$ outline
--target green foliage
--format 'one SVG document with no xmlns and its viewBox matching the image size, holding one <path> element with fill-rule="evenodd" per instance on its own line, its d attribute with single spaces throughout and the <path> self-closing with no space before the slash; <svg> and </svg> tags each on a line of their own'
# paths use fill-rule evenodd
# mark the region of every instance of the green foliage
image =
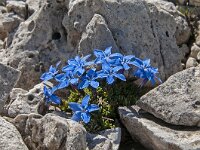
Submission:
<svg viewBox="0 0 200 150">
<path fill-rule="evenodd" d="M 97 88 L 97 90 L 94 90 L 87 88 L 80 92 L 80 91 L 72 89 L 70 91 L 67 100 L 63 100 L 63 104 L 59 108 L 64 111 L 70 112 L 68 105 L 69 102 L 81 102 L 82 98 L 86 95 L 89 94 L 91 97 L 90 103 L 94 103 L 99 105 L 100 107 L 100 111 L 92 113 L 91 120 L 87 125 L 85 125 L 86 130 L 90 132 L 97 132 L 106 129 L 115 127 L 117 124 L 118 117 L 117 112 L 117 108 L 120 106 L 127 106 L 134 105 L 135 103 L 139 98 L 141 96 L 151 89 L 145 88 L 138 88 L 138 86 L 134 84 L 134 80 L 130 80 L 126 82 L 126 83 L 122 81 L 116 81 L 116 83 L 111 86 L 106 85 L 104 82 L 102 87 Z"/>
</svg>

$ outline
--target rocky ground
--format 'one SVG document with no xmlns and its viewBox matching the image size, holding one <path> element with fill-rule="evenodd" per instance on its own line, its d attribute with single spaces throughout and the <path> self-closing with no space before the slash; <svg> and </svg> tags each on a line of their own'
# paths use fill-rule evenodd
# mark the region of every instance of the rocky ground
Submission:
<svg viewBox="0 0 200 150">
<path fill-rule="evenodd" d="M 5 150 L 18 149 L 43 150 L 47 149 L 52 150 L 83 150 L 87 149 L 96 150 L 114 150 L 119 149 L 120 142 L 123 141 L 120 149 L 139 149 L 172 150 L 188 149 L 195 150 L 200 149 L 200 68 L 200 4 L 199 0 L 180 0 L 176 1 L 170 0 L 61 0 L 0 0 L 0 115 L 0 149 Z M 83 126 L 71 120 L 57 112 L 47 113 L 45 105 L 43 101 L 43 84 L 40 84 L 39 76 L 52 64 L 54 64 L 59 60 L 65 61 L 73 56 L 91 53 L 94 48 L 104 49 L 112 44 L 114 51 L 126 54 L 133 54 L 141 58 L 150 58 L 153 66 L 159 67 L 160 76 L 164 83 L 149 92 L 138 100 L 137 106 L 123 107 L 119 107 L 118 111 L 122 123 L 130 134 L 132 139 L 143 145 L 143 147 L 138 146 L 123 136 L 125 132 L 123 127 L 110 129 L 94 134 L 88 133 Z"/>
</svg>

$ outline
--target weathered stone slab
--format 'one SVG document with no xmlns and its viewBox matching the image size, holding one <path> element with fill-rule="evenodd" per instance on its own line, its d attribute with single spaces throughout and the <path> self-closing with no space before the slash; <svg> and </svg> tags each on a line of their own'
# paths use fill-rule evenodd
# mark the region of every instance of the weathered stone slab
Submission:
<svg viewBox="0 0 200 150">
<path fill-rule="evenodd" d="M 176 125 L 195 126 L 196 126 L 200 127 L 200 67 L 198 66 L 199 67 L 194 67 L 187 69 L 172 76 L 164 83 L 149 92 L 145 95 L 141 97 L 137 104 L 140 107 L 144 110 L 165 121 L 166 122 Z"/>
<path fill-rule="evenodd" d="M 121 121 L 127 129 L 131 135 L 133 139 L 135 139 L 141 142 L 147 149 L 160 150 L 198 150 L 200 147 L 200 128 L 196 127 L 192 127 L 176 126 L 166 123 L 150 114 L 146 112 L 145 112 L 138 107 L 137 106 L 133 106 L 131 107 L 121 107 L 118 109 Z"/>
<path fill-rule="evenodd" d="M 2 112 L 5 102 L 7 99 L 7 97 L 15 85 L 17 81 L 18 80 L 20 75 L 20 71 L 16 70 L 17 69 L 12 68 L 0 63 L 0 113 Z"/>
</svg>

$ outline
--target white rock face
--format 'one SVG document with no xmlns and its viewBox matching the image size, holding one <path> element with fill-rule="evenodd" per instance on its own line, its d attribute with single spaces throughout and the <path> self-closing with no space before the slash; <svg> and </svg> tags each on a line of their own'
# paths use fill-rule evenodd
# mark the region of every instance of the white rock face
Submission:
<svg viewBox="0 0 200 150">
<path fill-rule="evenodd" d="M 140 107 L 144 110 L 165 121 L 171 124 L 177 125 L 192 126 L 196 126 L 200 127 L 200 91 L 200 67 L 192 67 L 176 74 L 171 76 L 167 81 L 156 88 L 152 90 L 145 95 L 141 97 L 137 104 Z"/>
<path fill-rule="evenodd" d="M 1 61 L 21 70 L 22 74 L 17 86 L 30 89 L 35 84 L 39 81 L 39 77 L 51 64 L 55 64 L 57 61 L 61 60 L 65 61 L 75 55 L 92 53 L 94 48 L 103 49 L 109 46 L 113 46 L 113 51 L 117 51 L 126 54 L 133 54 L 141 58 L 150 58 L 154 66 L 159 68 L 161 78 L 165 80 L 172 74 L 176 73 L 182 69 L 181 64 L 182 55 L 180 53 L 177 46 L 187 41 L 190 35 L 190 30 L 184 18 L 177 12 L 176 8 L 172 3 L 163 1 L 143 0 L 127 0 L 122 2 L 107 0 L 91 0 L 61 1 L 51 0 L 53 1 L 44 0 L 30 1 L 28 0 L 27 3 L 33 14 L 25 22 L 21 23 L 13 38 L 12 43 L 4 53 L 2 57 Z"/>
<path fill-rule="evenodd" d="M 182 126 L 175 126 L 168 124 L 165 123 L 161 120 L 156 118 L 150 114 L 146 112 L 145 112 L 138 107 L 137 106 L 134 106 L 130 107 L 121 107 L 118 109 L 120 117 L 122 122 L 129 132 L 133 138 L 134 139 L 136 139 L 144 145 L 147 149 L 160 150 L 198 150 L 200 146 L 200 132 L 199 128 L 190 127 L 192 128 L 190 128 Z"/>
<path fill-rule="evenodd" d="M 3 150 L 16 150 L 14 149 L 23 150 L 28 150 L 27 146 L 25 145 L 21 136 L 19 132 L 15 127 L 15 126 L 8 122 L 4 119 L 1 116 L 0 119 L 0 133 L 1 131 L 0 138 L 0 149 Z"/>
<path fill-rule="evenodd" d="M 199 64 L 198 63 L 196 59 L 195 58 L 189 57 L 186 63 L 186 68 L 195 67 Z"/>
</svg>

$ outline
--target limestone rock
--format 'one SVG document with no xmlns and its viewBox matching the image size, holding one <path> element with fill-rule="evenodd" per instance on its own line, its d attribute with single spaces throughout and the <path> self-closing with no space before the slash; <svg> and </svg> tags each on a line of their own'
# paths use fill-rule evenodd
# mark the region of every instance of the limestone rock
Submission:
<svg viewBox="0 0 200 150">
<path fill-rule="evenodd" d="M 197 55 L 200 51 L 200 47 L 195 44 L 191 47 L 191 51 L 190 56 L 194 58 L 197 58 Z"/>
<path fill-rule="evenodd" d="M 138 106 L 142 108 L 142 109 L 167 122 L 175 125 L 196 126 L 200 127 L 200 100 L 199 102 L 200 96 L 200 67 L 192 67 L 176 74 L 171 76 L 168 80 L 156 88 L 152 90 L 140 98 L 140 99 L 137 103 Z"/>
<path fill-rule="evenodd" d="M 121 107 L 118 109 L 121 121 L 127 129 L 131 135 L 133 139 L 135 139 L 142 143 L 147 149 L 162 150 L 187 150 L 192 149 L 190 150 L 195 150 L 199 149 L 200 145 L 200 130 L 199 128 L 189 127 L 179 126 L 175 126 L 165 123 L 161 120 L 156 118 L 150 114 L 145 112 L 138 107 L 134 106 L 130 107 Z"/>
<path fill-rule="evenodd" d="M 10 102 L 6 108 L 7 112 L 6 114 L 10 117 L 15 117 L 19 114 L 25 114 L 36 113 L 40 113 L 40 114 L 45 111 L 45 107 L 41 108 L 41 104 L 43 100 L 43 92 L 42 94 L 43 88 L 43 84 L 38 84 L 40 85 L 37 85 L 32 89 L 30 91 L 26 91 L 22 89 L 16 88 L 13 89 L 10 95 Z"/>
<path fill-rule="evenodd" d="M 48 69 L 50 65 L 54 64 L 60 60 L 66 61 L 68 59 L 78 54 L 88 54 L 93 52 L 93 48 L 102 49 L 109 46 L 113 46 L 113 51 L 118 51 L 124 54 L 133 54 L 141 58 L 150 58 L 152 62 L 152 65 L 159 68 L 160 75 L 163 81 L 173 74 L 181 70 L 181 62 L 182 56 L 179 51 L 177 45 L 178 44 L 186 42 L 190 32 L 184 17 L 180 15 L 173 4 L 165 1 L 141 0 L 128 0 L 120 2 L 116 0 L 79 0 L 73 1 L 43 0 L 31 1 L 27 0 L 28 6 L 32 7 L 32 14 L 29 19 L 21 23 L 14 36 L 11 44 L 8 44 L 9 48 L 7 48 L 0 59 L 2 62 L 20 70 L 22 74 L 18 83 L 17 87 L 29 89 L 39 81 L 39 78 L 44 71 Z M 175 42 L 180 39 L 180 42 Z"/>
<path fill-rule="evenodd" d="M 17 149 L 20 150 L 28 150 L 27 146 L 25 145 L 21 136 L 19 132 L 15 127 L 15 126 L 8 122 L 4 119 L 1 116 L 0 119 L 0 133 L 1 131 L 0 138 L 0 149 L 3 150 L 10 150 L 14 149 L 13 150 Z"/>
<path fill-rule="evenodd" d="M 27 7 L 25 2 L 21 1 L 10 0 L 9 2 L 8 0 L 6 7 L 8 12 L 13 12 L 21 17 L 25 19 L 27 18 L 27 8 L 29 7 Z"/>
<path fill-rule="evenodd" d="M 120 50 L 117 47 L 112 35 L 112 34 L 107 25 L 104 19 L 101 15 L 97 14 L 96 13 L 86 27 L 86 31 L 82 33 L 82 36 L 79 45 L 79 49 L 84 55 L 88 54 L 88 49 L 91 50 L 95 49 L 97 47 L 101 47 L 104 49 L 108 47 L 108 45 L 112 45 L 112 47 L 115 52 Z"/>
<path fill-rule="evenodd" d="M 3 109 L 5 102 L 6 101 L 9 94 L 15 85 L 17 81 L 18 80 L 20 75 L 20 71 L 16 70 L 16 69 L 9 67 L 0 63 L 0 114 L 3 110 Z"/>
<path fill-rule="evenodd" d="M 24 115 L 19 115 L 14 119 L 13 123 L 17 128 L 20 132 L 23 138 L 25 143 L 26 143 L 30 150 L 41 149 L 62 150 L 81 150 L 86 149 L 86 132 L 82 125 L 76 122 L 51 114 L 46 114 L 43 118 L 41 115 L 31 114 L 27 115 L 23 114 Z"/>
<path fill-rule="evenodd" d="M 189 57 L 186 63 L 186 68 L 194 67 L 198 65 L 198 63 L 196 59 L 191 57 Z"/>
</svg>

